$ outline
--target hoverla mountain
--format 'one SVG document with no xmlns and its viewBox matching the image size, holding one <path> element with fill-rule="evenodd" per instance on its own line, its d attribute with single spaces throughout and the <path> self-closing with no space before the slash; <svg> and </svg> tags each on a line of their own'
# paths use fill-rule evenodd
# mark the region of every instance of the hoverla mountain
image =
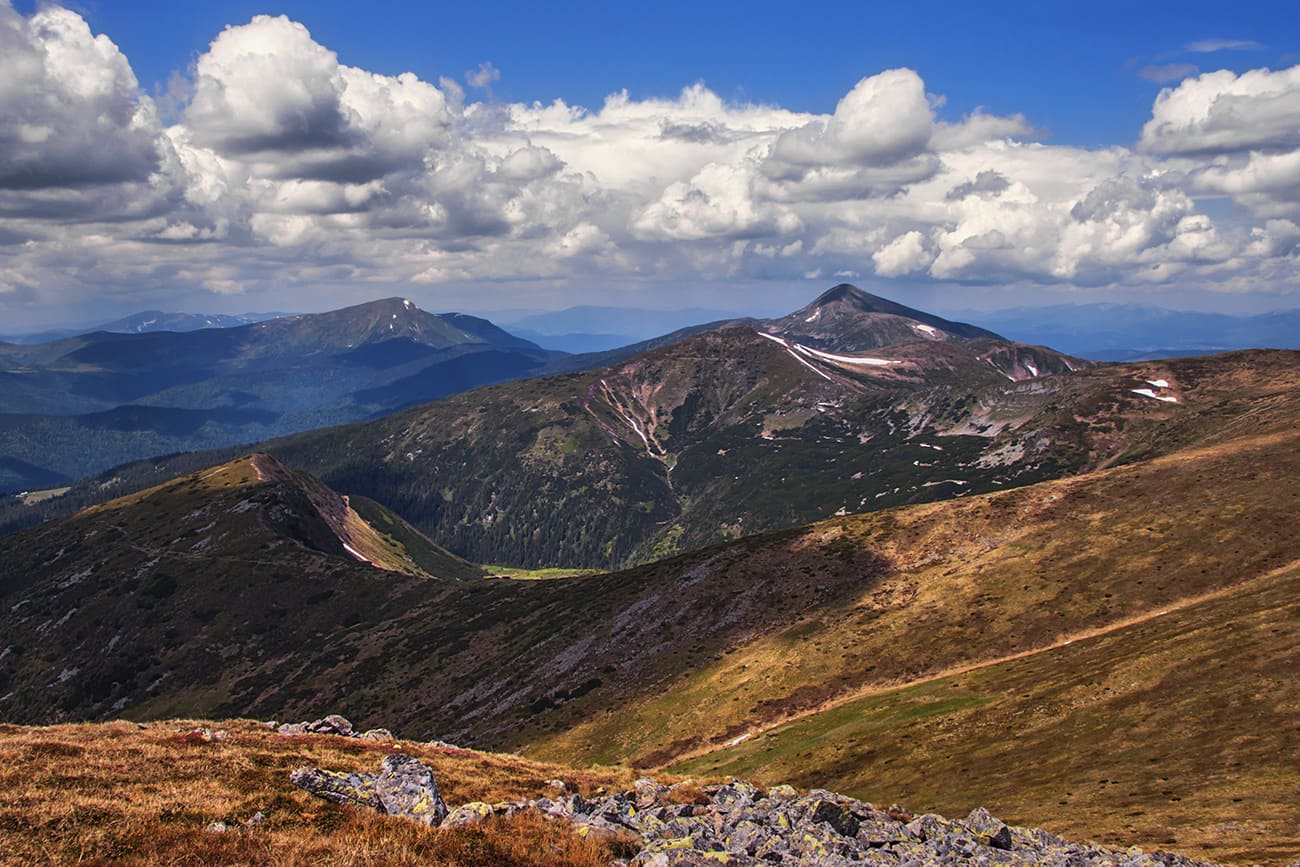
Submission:
<svg viewBox="0 0 1300 867">
<path fill-rule="evenodd" d="M 184 332 L 93 333 L 35 346 L 0 345 L 0 491 L 45 487 L 61 479 L 78 478 L 128 460 L 179 451 L 219 447 L 315 427 L 371 417 L 417 402 L 536 372 L 554 355 L 479 318 L 460 314 L 429 315 L 406 299 L 392 298 L 327 313 L 286 317 L 235 327 Z"/>
</svg>

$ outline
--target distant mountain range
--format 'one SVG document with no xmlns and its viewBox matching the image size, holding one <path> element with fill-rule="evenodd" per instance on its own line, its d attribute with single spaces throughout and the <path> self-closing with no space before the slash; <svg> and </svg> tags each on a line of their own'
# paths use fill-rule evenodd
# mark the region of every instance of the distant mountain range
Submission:
<svg viewBox="0 0 1300 867">
<path fill-rule="evenodd" d="M 481 385 L 538 372 L 557 355 L 505 332 L 485 320 L 460 314 L 429 315 L 405 299 L 393 298 L 322 314 L 292 316 L 237 326 L 189 331 L 97 332 L 34 345 L 0 344 L 0 492 L 47 486 L 141 457 L 248 442 L 294 431 L 372 417 L 401 407 Z"/>
<path fill-rule="evenodd" d="M 728 311 L 700 308 L 689 308 L 669 311 L 605 306 L 578 306 L 562 310 L 503 319 L 500 323 L 512 333 L 530 340 L 546 348 L 577 354 L 598 352 L 615 349 L 701 324 L 734 318 L 735 314 Z"/>
<path fill-rule="evenodd" d="M 211 328 L 229 328 L 294 315 L 286 313 L 210 314 L 183 313 L 148 310 L 107 322 L 79 329 L 71 328 L 57 329 L 0 336 L 0 341 L 26 345 L 49 342 L 99 331 L 114 333 L 145 333 L 159 331 L 185 332 Z"/>
<path fill-rule="evenodd" d="M 1047 345 L 1064 352 L 1099 361 L 1132 361 L 1206 354 L 1250 348 L 1300 349 L 1300 309 L 1248 316 L 1169 310 L 1134 305 L 1094 304 L 1018 308 L 988 312 L 964 311 L 962 315 L 1012 339 Z"/>
</svg>

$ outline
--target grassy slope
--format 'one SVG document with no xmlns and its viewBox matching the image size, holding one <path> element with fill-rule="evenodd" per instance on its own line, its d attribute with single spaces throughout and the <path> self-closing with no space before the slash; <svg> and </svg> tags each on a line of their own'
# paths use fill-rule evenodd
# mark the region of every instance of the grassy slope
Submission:
<svg viewBox="0 0 1300 867">
<path fill-rule="evenodd" d="M 598 786 L 627 788 L 632 780 L 626 771 L 580 771 L 503 756 L 409 742 L 377 743 L 330 736 L 280 736 L 255 721 L 237 720 L 215 723 L 176 720 L 145 725 L 124 722 L 32 728 L 0 725 L 0 860 L 7 864 L 250 864 L 269 865 L 438 864 L 458 867 L 484 864 L 589 867 L 608 863 L 614 852 L 579 837 L 563 825 L 527 815 L 474 828 L 440 831 L 332 804 L 306 794 L 289 783 L 289 771 L 303 765 L 374 773 L 385 754 L 400 752 L 417 757 L 433 769 L 443 798 L 452 806 L 477 800 L 489 802 L 554 795 L 545 782 L 556 777 L 587 796 Z M 198 726 L 210 726 L 227 736 L 213 742 L 195 734 Z M 219 834 L 203 830 L 213 821 L 227 822 L 233 830 Z M 260 810 L 266 823 L 251 829 L 240 825 Z"/>
<path fill-rule="evenodd" d="M 364 497 L 356 496 L 347 498 L 352 510 L 371 529 L 376 545 L 376 560 L 381 552 L 386 556 L 396 555 L 427 574 L 449 579 L 470 580 L 485 577 L 485 569 L 460 558 L 434 543 L 405 521 L 382 505 Z"/>
<path fill-rule="evenodd" d="M 842 513 L 931 501 L 1038 481 L 1173 452 L 1240 420 L 1257 429 L 1300 391 L 1300 353 L 1246 352 L 1217 357 L 1108 367 L 1012 383 L 982 365 L 975 376 L 968 365 L 951 370 L 952 380 L 935 387 L 857 379 L 832 371 L 834 382 L 823 379 L 776 344 L 745 330 L 706 333 L 602 371 L 498 386 L 436 402 L 369 423 L 307 433 L 265 445 L 286 463 L 313 473 L 338 490 L 382 501 L 450 549 L 475 561 L 541 566 L 614 568 Z M 1165 403 L 1133 393 L 1150 379 L 1167 379 L 1179 403 Z"/>
<path fill-rule="evenodd" d="M 955 667 L 1049 646 L 1063 637 L 1163 608 L 1179 600 L 1240 583 L 1291 562 L 1296 557 L 1294 516 L 1300 508 L 1300 433 L 1266 435 L 1083 476 L 992 495 L 823 522 L 801 531 L 788 547 L 812 549 L 803 562 L 835 568 L 847 557 L 877 557 L 876 578 L 842 586 L 810 615 L 792 611 L 783 625 L 730 647 L 716 658 L 703 660 L 671 684 L 657 684 L 618 709 L 532 742 L 534 754 L 657 764 L 743 734 L 864 688 L 905 683 Z M 800 576 L 754 570 L 752 580 L 778 586 Z M 826 579 L 810 569 L 803 579 L 815 586 Z M 755 552 L 744 565 L 762 567 L 761 555 Z M 778 565 L 798 564 L 797 555 Z"/>
<path fill-rule="evenodd" d="M 1300 782 L 1293 760 L 1300 752 L 1300 656 L 1300 566 L 1292 564 L 1204 600 L 1030 656 L 897 689 L 882 690 L 769 730 L 739 745 L 677 765 L 674 770 L 821 785 L 867 798 L 898 799 L 914 808 L 959 814 L 978 801 L 1006 819 L 1028 824 L 1048 823 L 1067 836 L 1099 836 L 1103 842 L 1158 844 L 1214 861 L 1288 863 L 1300 854 Z"/>
</svg>

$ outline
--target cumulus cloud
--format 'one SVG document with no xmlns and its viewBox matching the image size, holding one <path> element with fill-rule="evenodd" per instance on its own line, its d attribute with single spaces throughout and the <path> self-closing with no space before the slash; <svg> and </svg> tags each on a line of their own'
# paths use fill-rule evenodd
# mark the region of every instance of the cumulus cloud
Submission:
<svg viewBox="0 0 1300 867">
<path fill-rule="evenodd" d="M 0 6 L 0 118 L 0 188 L 32 190 L 89 186 L 146 180 L 157 167 L 159 126 L 152 102 L 139 94 L 136 79 L 125 57 L 106 36 L 94 36 L 82 18 L 69 11 L 54 7 L 42 9 L 26 20 L 6 4 Z"/>
<path fill-rule="evenodd" d="M 889 165 L 918 155 L 926 148 L 933 130 L 933 115 L 920 75 L 909 69 L 892 69 L 860 80 L 850 92 L 842 98 L 830 118 L 814 120 L 801 128 L 784 133 L 777 138 L 772 149 L 772 162 L 776 172 L 786 171 L 785 167 L 812 167 L 833 164 L 876 166 Z"/>
<path fill-rule="evenodd" d="M 1143 128 L 1139 147 L 1151 153 L 1195 156 L 1221 154 L 1242 151 L 1300 147 L 1300 66 L 1277 71 L 1258 69 L 1239 74 L 1226 70 L 1207 73 L 1184 81 L 1176 87 L 1162 90 L 1155 101 L 1152 117 Z"/>
<path fill-rule="evenodd" d="M 1204 73 L 1160 91 L 1137 148 L 1075 148 L 1045 143 L 1028 118 L 976 110 L 953 119 L 913 69 L 892 69 L 863 76 L 826 115 L 727 101 L 698 81 L 670 98 L 636 99 L 619 90 L 591 110 L 562 101 L 502 104 L 470 100 L 456 81 L 374 73 L 346 65 L 297 21 L 264 15 L 222 30 L 194 63 L 190 80 L 169 90 L 177 102 L 165 129 L 121 52 L 74 13 L 51 6 L 25 18 L 0 0 L 0 253 L 0 301 L 185 287 L 226 294 L 290 285 L 348 287 L 356 299 L 406 285 L 601 281 L 628 274 L 647 280 L 801 279 L 803 275 L 870 274 L 874 280 L 1081 285 L 1193 284 L 1237 288 L 1255 274 L 1278 285 L 1296 277 L 1300 184 L 1300 69 Z M 1232 197 L 1259 223 L 1218 224 L 1199 205 L 1204 196 Z M 464 77 L 470 88 L 486 88 L 498 74 L 485 63 Z"/>
<path fill-rule="evenodd" d="M 933 260 L 935 256 L 927 250 L 925 237 L 920 231 L 914 230 L 902 235 L 877 250 L 872 255 L 876 273 L 887 278 L 910 273 L 926 268 Z"/>
</svg>

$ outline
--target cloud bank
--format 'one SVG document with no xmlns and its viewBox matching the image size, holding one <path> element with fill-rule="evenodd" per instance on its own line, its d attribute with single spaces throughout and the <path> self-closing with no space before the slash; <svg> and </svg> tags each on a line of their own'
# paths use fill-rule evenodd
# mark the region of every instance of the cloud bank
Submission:
<svg viewBox="0 0 1300 867">
<path fill-rule="evenodd" d="M 1134 146 L 1088 149 L 1045 144 L 1026 117 L 976 113 L 944 120 L 942 102 L 910 68 L 868 71 L 826 116 L 725 101 L 700 83 L 669 99 L 635 99 L 619 91 L 594 110 L 567 104 L 470 102 L 455 81 L 381 75 L 346 65 L 297 21 L 264 15 L 222 31 L 195 61 L 175 123 L 166 126 L 117 47 L 74 12 L 51 6 L 26 17 L 0 2 L 0 305 L 75 303 L 113 293 L 149 299 L 198 290 L 229 293 L 349 286 L 357 300 L 415 285 L 590 282 L 628 276 L 647 281 L 797 280 L 808 274 L 854 273 L 870 284 L 920 280 L 1052 286 L 1194 287 L 1224 291 L 1292 291 L 1300 259 L 1300 68 L 1195 74 L 1161 90 Z M 501 74 L 488 62 L 465 76 L 472 88 L 485 89 Z M 1236 218 L 1212 220 L 1206 202 L 1232 202 Z M 1147 77 L 1170 81 L 1195 69 L 1161 67 Z M 1203 53 L 1242 46 L 1206 42 Z"/>
</svg>

